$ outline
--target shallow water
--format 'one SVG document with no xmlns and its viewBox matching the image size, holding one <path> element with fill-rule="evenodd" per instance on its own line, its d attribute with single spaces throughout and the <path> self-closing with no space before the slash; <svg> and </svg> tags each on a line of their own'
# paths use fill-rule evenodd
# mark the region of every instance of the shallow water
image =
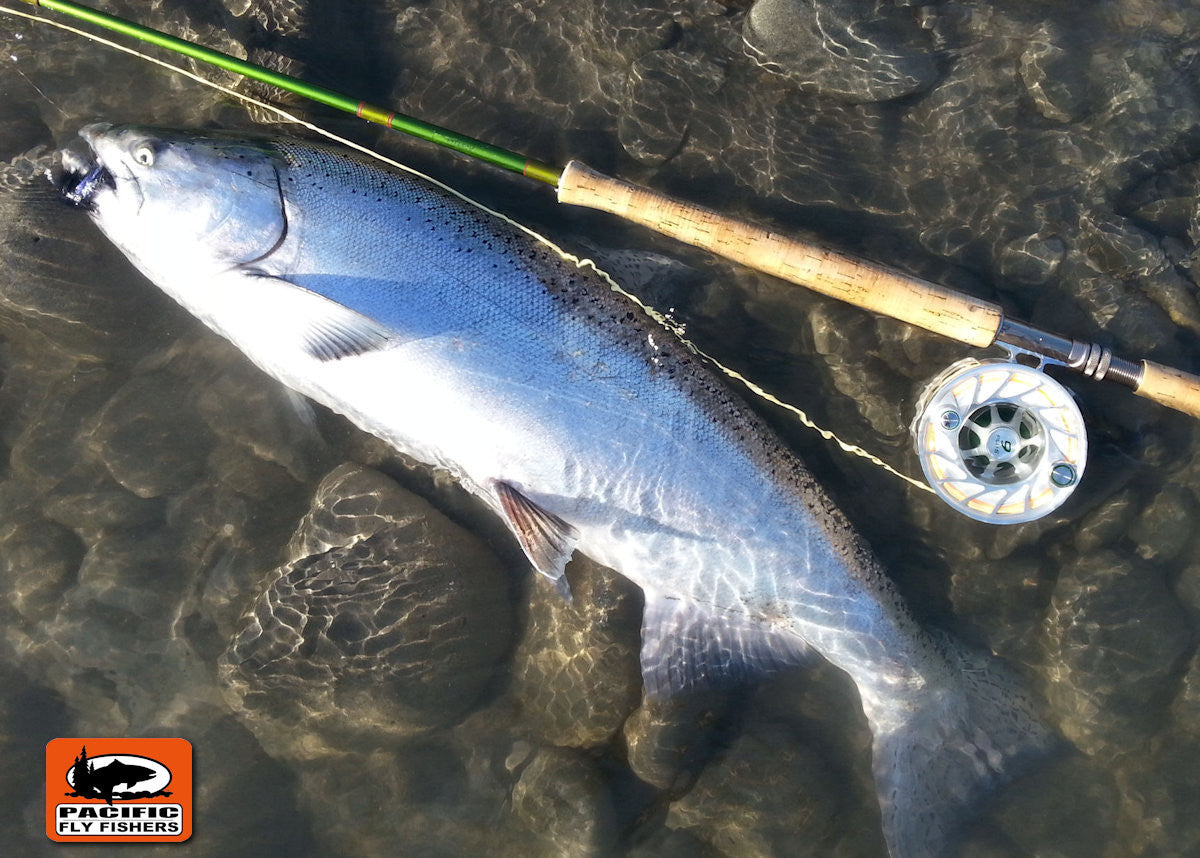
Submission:
<svg viewBox="0 0 1200 858">
<path fill-rule="evenodd" d="M 184 735 L 196 746 L 197 831 L 186 846 L 137 848 L 211 855 L 883 855 L 865 729 L 852 685 L 833 669 L 794 670 L 735 693 L 698 694 L 666 709 L 643 705 L 637 663 L 640 594 L 616 575 L 577 559 L 569 572 L 577 602 L 567 607 L 532 574 L 499 525 L 454 487 L 325 412 L 305 410 L 145 282 L 39 175 L 51 152 L 92 119 L 262 129 L 241 107 L 194 84 L 53 30 L 0 16 L 0 462 L 0 807 L 0 854 L 35 855 L 57 850 L 42 834 L 42 746 L 57 735 Z M 1028 322 L 1194 371 L 1200 368 L 1195 270 L 1200 103 L 1195 77 L 1200 10 L 1179 2 L 902 4 L 688 0 L 441 0 L 350 4 L 190 0 L 103 8 L 556 163 L 568 158 L 891 263 L 1002 304 Z M 1081 397 L 1093 449 L 1084 481 L 1060 512 L 1038 523 L 999 529 L 969 521 L 861 459 L 847 457 L 781 412 L 763 411 L 870 541 L 922 620 L 992 648 L 1021 667 L 1070 747 L 1004 792 L 966 829 L 964 856 L 1184 855 L 1200 851 L 1200 674 L 1193 658 L 1200 580 L 1193 527 L 1200 477 L 1193 421 L 1104 384 L 1064 378 Z M 421 168 L 615 270 L 711 353 L 911 475 L 919 472 L 906 431 L 921 386 L 966 349 L 694 253 L 598 214 L 557 209 L 548 190 L 336 116 L 327 124 Z"/>
</svg>

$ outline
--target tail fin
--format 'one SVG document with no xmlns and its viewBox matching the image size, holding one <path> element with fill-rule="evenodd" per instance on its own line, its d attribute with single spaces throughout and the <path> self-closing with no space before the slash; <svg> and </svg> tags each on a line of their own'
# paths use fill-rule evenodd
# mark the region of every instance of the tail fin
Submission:
<svg viewBox="0 0 1200 858">
<path fill-rule="evenodd" d="M 875 730 L 873 756 L 885 838 L 892 858 L 943 858 L 972 809 L 988 792 L 1014 777 L 1022 764 L 1052 748 L 1055 736 L 1037 719 L 1035 703 L 1013 671 L 992 656 L 969 651 L 956 643 L 939 641 L 949 670 L 944 682 L 933 682 L 903 711 L 869 712 Z"/>
</svg>

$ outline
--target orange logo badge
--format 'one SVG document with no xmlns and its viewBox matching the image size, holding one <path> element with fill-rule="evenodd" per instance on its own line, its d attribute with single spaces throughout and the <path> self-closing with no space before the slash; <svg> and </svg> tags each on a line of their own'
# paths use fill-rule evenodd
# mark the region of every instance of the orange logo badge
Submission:
<svg viewBox="0 0 1200 858">
<path fill-rule="evenodd" d="M 58 842 L 181 842 L 191 835 L 192 795 L 192 748 L 187 740 L 175 738 L 132 739 L 108 738 L 56 738 L 46 745 L 46 812 L 47 836 Z"/>
</svg>

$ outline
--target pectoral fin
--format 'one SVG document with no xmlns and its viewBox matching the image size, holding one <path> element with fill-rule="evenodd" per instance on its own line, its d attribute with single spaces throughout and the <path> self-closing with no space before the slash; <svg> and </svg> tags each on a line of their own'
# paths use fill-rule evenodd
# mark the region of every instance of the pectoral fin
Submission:
<svg viewBox="0 0 1200 858">
<path fill-rule="evenodd" d="M 686 600 L 671 599 L 646 591 L 643 617 L 641 663 L 646 694 L 652 698 L 664 698 L 673 693 L 697 686 L 739 682 L 810 660 L 812 653 L 806 643 L 794 635 L 770 629 L 745 617 L 713 614 Z"/>
<path fill-rule="evenodd" d="M 556 589 L 567 601 L 571 601 L 570 589 L 565 576 L 565 567 L 579 538 L 578 530 L 560 517 L 540 507 L 507 482 L 497 481 L 493 484 L 504 515 L 529 560 L 537 571 L 554 583 Z"/>
<path fill-rule="evenodd" d="M 358 355 L 385 348 L 389 341 L 388 332 L 376 323 L 356 312 L 329 302 L 343 312 L 331 313 L 323 319 L 314 320 L 305 333 L 304 346 L 306 353 L 322 361 L 330 361 Z"/>
<path fill-rule="evenodd" d="M 368 317 L 329 298 L 282 278 L 263 274 L 251 273 L 246 280 L 255 290 L 260 314 L 257 323 L 265 329 L 277 326 L 286 335 L 295 336 L 302 351 L 322 362 L 338 360 L 385 348 L 393 339 L 392 333 L 383 325 Z"/>
</svg>

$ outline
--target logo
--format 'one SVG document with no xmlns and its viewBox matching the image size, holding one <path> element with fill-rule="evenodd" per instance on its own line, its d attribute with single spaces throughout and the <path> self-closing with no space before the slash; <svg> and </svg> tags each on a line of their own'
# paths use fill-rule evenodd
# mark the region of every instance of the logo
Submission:
<svg viewBox="0 0 1200 858">
<path fill-rule="evenodd" d="M 191 836 L 192 748 L 185 739 L 57 738 L 46 745 L 46 783 L 47 835 L 58 842 L 180 842 Z"/>
</svg>

